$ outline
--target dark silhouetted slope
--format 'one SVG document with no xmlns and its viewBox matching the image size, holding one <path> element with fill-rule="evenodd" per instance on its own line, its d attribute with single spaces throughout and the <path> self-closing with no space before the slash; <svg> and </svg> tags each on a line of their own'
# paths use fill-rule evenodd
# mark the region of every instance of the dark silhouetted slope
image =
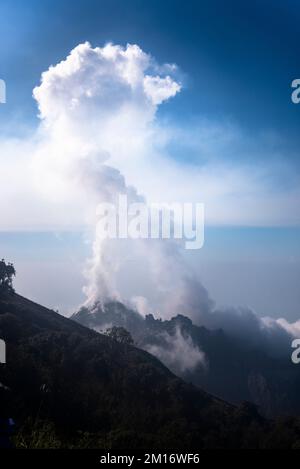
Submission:
<svg viewBox="0 0 300 469">
<path fill-rule="evenodd" d="M 221 330 L 212 330 L 193 324 L 189 318 L 179 315 L 169 320 L 159 320 L 150 315 L 144 318 L 134 311 L 117 302 L 110 302 L 103 307 L 96 305 L 91 312 L 87 308 L 83 308 L 73 316 L 74 320 L 88 327 L 98 330 L 103 330 L 109 325 L 125 327 L 131 334 L 137 345 L 141 348 L 152 352 L 166 364 L 176 374 L 186 380 L 227 401 L 237 404 L 245 400 L 255 403 L 265 416 L 272 417 L 279 415 L 300 415 L 300 368 L 294 365 L 291 360 L 291 350 L 289 342 L 285 351 L 281 356 L 273 356 L 266 348 L 249 345 Z M 185 361 L 188 365 L 188 354 L 198 349 L 203 353 L 206 360 L 206 367 L 200 359 L 197 366 L 182 366 L 183 354 L 187 355 Z M 180 340 L 193 345 L 188 348 L 178 347 L 178 331 L 180 331 Z"/>
<path fill-rule="evenodd" d="M 0 367 L 1 414 L 15 418 L 18 430 L 15 440 L 18 447 L 55 447 L 142 448 L 166 448 L 245 447 L 272 446 L 275 436 L 282 431 L 280 424 L 277 430 L 270 423 L 259 416 L 255 408 L 247 403 L 237 408 L 217 399 L 178 378 L 150 354 L 132 346 L 122 345 L 107 337 L 86 328 L 22 297 L 15 295 L 0 299 L 0 335 L 7 343 L 7 364 Z M 291 421 L 282 444 L 287 448 L 297 445 L 296 421 Z"/>
</svg>

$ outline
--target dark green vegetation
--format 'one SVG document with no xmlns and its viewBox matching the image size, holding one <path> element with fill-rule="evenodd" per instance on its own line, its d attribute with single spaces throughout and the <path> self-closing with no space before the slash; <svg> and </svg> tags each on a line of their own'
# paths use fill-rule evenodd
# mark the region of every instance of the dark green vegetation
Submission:
<svg viewBox="0 0 300 469">
<path fill-rule="evenodd" d="M 124 327 L 119 326 L 114 326 L 112 327 L 107 329 L 104 334 L 109 337 L 121 344 L 134 345 L 134 342 L 131 335 Z"/>
<path fill-rule="evenodd" d="M 7 342 L 7 364 L 0 367 L 0 417 L 14 417 L 18 430 L 14 443 L 19 447 L 44 447 L 117 448 L 192 449 L 211 448 L 278 447 L 291 448 L 300 446 L 300 425 L 297 420 L 289 419 L 274 423 L 261 418 L 253 405 L 245 404 L 235 407 L 217 399 L 176 377 L 155 358 L 146 352 L 88 329 L 18 295 L 2 294 L 0 298 L 0 337 Z"/>
<path fill-rule="evenodd" d="M 282 415 L 300 415 L 300 367 L 291 362 L 291 338 L 281 349 L 281 354 L 275 354 L 267 348 L 267 341 L 259 346 L 245 343 L 236 337 L 230 336 L 221 329 L 213 330 L 193 324 L 189 318 L 179 315 L 169 320 L 156 319 L 151 315 L 143 317 L 136 312 L 127 308 L 123 304 L 116 302 L 106 304 L 103 308 L 97 304 L 92 313 L 86 308 L 82 308 L 73 318 L 81 324 L 99 331 L 105 328 L 107 324 L 126 328 L 131 334 L 135 343 L 138 347 L 152 352 L 168 366 L 176 375 L 229 402 L 237 404 L 246 400 L 252 402 L 258 406 L 261 413 L 269 418 Z M 195 349 L 204 352 L 207 362 L 207 367 L 200 363 L 194 367 L 187 367 L 183 369 L 180 365 L 184 348 L 178 348 L 178 335 L 182 342 L 186 340 Z M 188 357 L 189 350 L 185 353 Z"/>
<path fill-rule="evenodd" d="M 10 293 L 14 293 L 12 282 L 13 282 L 13 278 L 16 274 L 15 268 L 14 268 L 13 264 L 9 263 L 6 263 L 4 259 L 3 258 L 0 262 L 0 294 Z"/>
</svg>

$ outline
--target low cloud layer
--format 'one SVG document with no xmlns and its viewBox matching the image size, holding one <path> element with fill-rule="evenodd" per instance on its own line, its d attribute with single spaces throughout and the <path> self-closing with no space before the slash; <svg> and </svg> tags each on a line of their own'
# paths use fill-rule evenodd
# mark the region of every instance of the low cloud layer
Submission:
<svg viewBox="0 0 300 469">
<path fill-rule="evenodd" d="M 167 333 L 162 334 L 158 337 L 160 341 L 160 345 L 152 345 L 147 347 L 147 351 L 158 358 L 171 370 L 175 373 L 181 375 L 188 371 L 194 371 L 196 367 L 201 367 L 204 371 L 207 367 L 208 363 L 204 353 L 196 346 L 194 345 L 192 340 L 189 336 L 184 334 L 178 326 L 175 332 L 175 334 L 171 335 Z"/>
</svg>

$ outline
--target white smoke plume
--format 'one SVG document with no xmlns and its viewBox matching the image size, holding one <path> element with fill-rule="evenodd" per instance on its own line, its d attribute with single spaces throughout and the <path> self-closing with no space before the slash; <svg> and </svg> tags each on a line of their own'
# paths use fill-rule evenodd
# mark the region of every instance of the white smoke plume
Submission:
<svg viewBox="0 0 300 469">
<path fill-rule="evenodd" d="M 38 104 L 42 121 L 39 147 L 35 160 L 35 169 L 43 191 L 57 186 L 60 198 L 67 187 L 67 197 L 76 191 L 75 201 L 87 197 L 95 211 L 97 202 L 116 202 L 119 194 L 126 194 L 131 202 L 144 200 L 135 187 L 129 186 L 119 168 L 124 160 L 129 166 L 145 156 L 153 146 L 156 131 L 154 124 L 158 105 L 177 94 L 182 86 L 168 75 L 160 76 L 157 71 L 175 72 L 176 68 L 168 66 L 158 67 L 150 56 L 146 54 L 136 45 L 129 45 L 125 48 L 109 44 L 102 48 L 93 48 L 87 43 L 77 46 L 66 59 L 43 74 L 41 84 L 33 92 Z M 189 303 L 188 299 L 194 296 L 188 292 L 194 281 L 183 261 L 178 243 L 174 242 L 136 240 L 132 242 L 124 240 L 104 240 L 96 231 L 92 258 L 87 269 L 88 284 L 85 290 L 90 305 L 99 300 L 103 301 L 111 299 L 131 300 L 123 297 L 117 284 L 117 278 L 123 267 L 132 278 L 132 299 L 142 295 L 137 270 L 142 269 L 147 276 L 147 288 L 152 291 L 152 303 L 159 307 L 162 314 L 181 310 L 181 306 L 188 310 Z M 199 284 L 196 305 L 190 305 L 199 310 L 206 306 Z M 138 268 L 130 268 L 130 262 L 134 263 Z"/>
<path fill-rule="evenodd" d="M 204 371 L 208 365 L 206 356 L 198 347 L 194 345 L 192 340 L 189 336 L 184 334 L 178 326 L 173 335 L 166 333 L 160 335 L 159 338 L 163 343 L 159 345 L 152 345 L 147 347 L 147 351 L 161 360 L 172 371 L 181 375 L 187 371 L 191 371 L 200 366 Z"/>
<path fill-rule="evenodd" d="M 34 185 L 40 195 L 40 200 L 30 215 L 34 221 L 43 216 L 41 208 L 45 200 L 52 200 L 52 209 L 47 211 L 47 217 L 67 226 L 77 224 L 96 226 L 96 206 L 101 202 L 115 202 L 119 194 L 127 194 L 130 201 L 140 201 L 151 193 L 153 201 L 209 201 L 211 221 L 254 224 L 267 220 L 267 224 L 278 223 L 278 214 L 291 214 L 296 219 L 288 219 L 286 223 L 298 223 L 299 190 L 294 186 L 289 194 L 273 193 L 265 184 L 267 179 L 265 168 L 250 171 L 247 167 L 228 168 L 216 161 L 202 167 L 186 167 L 170 160 L 163 148 L 169 137 L 168 131 L 157 123 L 158 107 L 181 91 L 181 85 L 176 66 L 168 64 L 159 66 L 150 55 L 144 52 L 136 45 L 121 46 L 109 44 L 101 48 L 85 43 L 77 46 L 66 59 L 43 73 L 41 83 L 34 91 L 40 114 L 41 123 L 35 135 L 28 141 L 8 144 L 20 153 L 24 150 L 34 156 L 25 173 L 34 174 Z M 149 312 L 168 318 L 178 313 L 188 315 L 198 324 L 223 328 L 233 334 L 260 342 L 269 341 L 279 342 L 299 330 L 299 324 L 290 324 L 283 320 L 260 319 L 253 311 L 231 309 L 221 312 L 216 310 L 207 292 L 183 261 L 180 244 L 174 241 L 144 240 L 104 240 L 95 232 L 93 255 L 86 268 L 87 285 L 85 289 L 88 304 L 109 299 L 117 299 L 140 306 L 142 313 Z M 0 179 L 5 184 L 5 166 Z M 8 147 L 7 154 L 13 153 Z M 26 185 L 23 194 L 29 189 Z"/>
</svg>

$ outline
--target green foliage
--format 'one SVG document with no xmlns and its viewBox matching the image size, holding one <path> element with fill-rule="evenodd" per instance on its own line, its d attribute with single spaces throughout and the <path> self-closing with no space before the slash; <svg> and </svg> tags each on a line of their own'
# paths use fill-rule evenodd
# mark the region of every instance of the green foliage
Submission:
<svg viewBox="0 0 300 469">
<path fill-rule="evenodd" d="M 35 422 L 28 418 L 28 421 L 24 423 L 23 427 L 18 431 L 16 436 L 13 438 L 13 442 L 16 448 L 23 449 L 58 449 L 62 447 L 62 443 L 56 433 L 55 428 L 52 422 L 42 421 L 37 421 Z"/>
<path fill-rule="evenodd" d="M 6 340 L 9 357 L 6 367 L 0 368 L 0 380 L 9 390 L 0 389 L 0 416 L 12 417 L 18 426 L 14 441 L 17 448 L 67 448 L 142 449 L 165 450 L 174 448 L 185 450 L 208 448 L 271 448 L 275 447 L 298 448 L 300 439 L 300 424 L 296 418 L 279 422 L 271 422 L 261 417 L 254 406 L 249 403 L 236 407 L 219 400 L 176 377 L 156 359 L 146 352 L 90 330 L 49 310 L 15 295 L 0 299 L 0 336 Z"/>
<path fill-rule="evenodd" d="M 15 268 L 14 267 L 12 263 L 6 263 L 4 259 L 3 258 L 0 262 L 0 293 L 13 293 L 14 291 L 12 281 L 13 283 L 13 278 L 16 274 Z"/>
<path fill-rule="evenodd" d="M 135 343 L 134 342 L 131 335 L 124 327 L 119 327 L 115 326 L 106 330 L 105 335 L 106 335 L 111 338 L 117 342 L 121 344 L 133 345 Z"/>
<path fill-rule="evenodd" d="M 145 350 L 156 349 L 158 354 L 172 370 L 175 374 L 212 394 L 232 403 L 237 403 L 250 400 L 259 406 L 259 410 L 265 417 L 272 418 L 282 415 L 300 415 L 300 369 L 290 361 L 290 342 L 286 336 L 285 352 L 276 354 L 270 352 L 266 341 L 265 347 L 260 346 L 252 347 L 246 342 L 226 333 L 222 329 L 215 330 L 196 325 L 187 317 L 179 315 L 168 320 L 155 319 L 151 314 L 144 317 L 119 302 L 114 301 L 104 304 L 94 304 L 92 311 L 87 308 L 81 308 L 79 312 L 71 317 L 76 321 L 85 326 L 98 331 L 104 329 L 108 323 L 113 326 L 124 327 L 131 334 L 136 346 Z M 190 337 L 192 343 L 204 353 L 209 367 L 198 366 L 191 368 L 180 367 L 181 357 L 175 347 L 171 359 L 169 353 L 172 342 L 179 330 L 183 337 Z"/>
</svg>

